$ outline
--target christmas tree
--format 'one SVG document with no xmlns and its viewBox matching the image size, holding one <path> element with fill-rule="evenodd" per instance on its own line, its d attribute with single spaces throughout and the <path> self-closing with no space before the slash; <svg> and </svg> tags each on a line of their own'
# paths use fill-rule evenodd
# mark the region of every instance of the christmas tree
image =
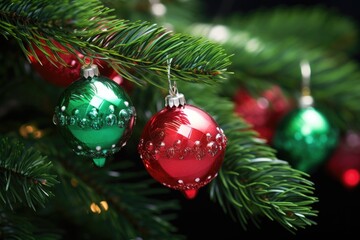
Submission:
<svg viewBox="0 0 360 240">
<path fill-rule="evenodd" d="M 3 239 L 194 239 L 210 236 L 227 239 L 250 235 L 254 237 L 268 234 L 274 229 L 288 239 L 316 233 L 320 203 L 316 178 L 320 168 L 330 159 L 341 137 L 350 131 L 358 132 L 360 113 L 358 79 L 360 69 L 356 60 L 357 40 L 356 23 L 335 11 L 321 7 L 280 7 L 224 16 L 207 16 L 205 1 L 120 1 L 79 0 L 75 1 L 25 0 L 21 1 L 5 0 L 0 3 L 1 62 L 0 127 L 1 204 L 0 235 Z"/>
</svg>

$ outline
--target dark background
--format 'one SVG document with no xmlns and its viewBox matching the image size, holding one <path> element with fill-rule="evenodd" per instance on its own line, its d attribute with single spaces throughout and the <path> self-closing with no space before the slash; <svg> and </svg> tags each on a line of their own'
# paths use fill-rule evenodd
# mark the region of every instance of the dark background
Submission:
<svg viewBox="0 0 360 240">
<path fill-rule="evenodd" d="M 225 214 L 218 204 L 209 201 L 208 194 L 205 189 L 200 189 L 197 197 L 192 200 L 187 200 L 179 194 L 177 197 L 181 199 L 182 208 L 178 224 L 180 227 L 180 232 L 188 236 L 188 240 L 203 239 L 240 239 L 244 240 L 251 239 L 275 239 L 279 240 L 284 239 L 290 240 L 294 239 L 323 239 L 328 236 L 332 237 L 346 239 L 359 239 L 360 229 L 360 186 L 351 189 L 343 187 L 345 186 L 330 173 L 325 162 L 321 167 L 311 174 L 310 180 L 314 181 L 315 187 L 315 194 L 320 201 L 312 206 L 319 211 L 318 216 L 314 219 L 318 225 L 311 226 L 304 229 L 300 229 L 294 234 L 288 231 L 275 221 L 271 221 L 264 217 L 258 228 L 253 223 L 249 222 L 245 231 L 239 223 L 232 221 L 229 216 Z M 279 6 L 292 6 L 297 5 L 314 6 L 321 5 L 335 10 L 349 18 L 359 25 L 360 20 L 359 7 L 359 3 L 352 1 L 271 1 L 230 0 L 228 1 L 210 0 L 210 1 L 203 0 L 206 4 L 206 11 L 209 18 L 214 17 L 221 17 L 235 12 L 246 13 L 260 9 L 270 9 Z"/>
</svg>

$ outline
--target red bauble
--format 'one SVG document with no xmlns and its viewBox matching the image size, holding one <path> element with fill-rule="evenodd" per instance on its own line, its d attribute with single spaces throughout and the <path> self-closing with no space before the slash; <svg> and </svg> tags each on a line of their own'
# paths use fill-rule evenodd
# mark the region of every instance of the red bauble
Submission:
<svg viewBox="0 0 360 240">
<path fill-rule="evenodd" d="M 360 181 L 360 133 L 356 132 L 349 132 L 342 137 L 340 142 L 335 151 L 332 155 L 327 164 L 327 168 L 331 175 L 332 175 L 342 183 L 345 187 L 349 188 L 353 188 L 359 185 Z"/>
<path fill-rule="evenodd" d="M 223 161 L 226 147 L 227 139 L 222 130 L 211 116 L 200 108 L 185 103 L 183 106 L 173 107 L 166 107 L 152 117 L 145 126 L 138 146 L 138 150 L 146 169 L 153 178 L 167 187 L 183 192 L 188 199 L 194 198 L 199 188 L 203 187 L 216 177 Z"/>
<path fill-rule="evenodd" d="M 81 68 L 82 64 L 78 58 L 82 59 L 85 57 L 80 53 L 74 54 L 67 51 L 62 45 L 57 42 L 53 40 L 52 43 L 65 52 L 58 53 L 59 57 L 68 65 L 66 66 L 62 65 L 57 59 L 52 52 L 49 47 L 45 46 L 42 48 L 47 52 L 48 56 L 45 55 L 45 53 L 35 46 L 32 46 L 40 62 L 35 57 L 30 55 L 29 57 L 31 65 L 42 78 L 47 81 L 55 85 L 62 87 L 66 87 L 76 80 L 80 78 Z M 106 62 L 98 59 L 94 59 L 94 64 L 98 65 L 101 75 L 105 76 L 109 78 L 116 73 Z M 48 58 L 52 59 L 50 62 Z"/>
<path fill-rule="evenodd" d="M 114 72 L 107 77 L 111 79 L 123 87 L 127 93 L 131 93 L 131 90 L 132 92 L 134 86 L 133 85 L 132 83 L 124 78 L 115 71 L 112 71 Z"/>
<path fill-rule="evenodd" d="M 245 120 L 252 125 L 253 129 L 257 131 L 260 137 L 266 140 L 270 143 L 274 133 L 276 126 L 278 122 L 286 113 L 292 109 L 292 105 L 288 99 L 284 95 L 279 87 L 275 85 L 263 92 L 260 97 L 254 98 L 246 89 L 240 89 L 236 92 L 234 96 L 235 108 L 235 112 Z"/>
</svg>

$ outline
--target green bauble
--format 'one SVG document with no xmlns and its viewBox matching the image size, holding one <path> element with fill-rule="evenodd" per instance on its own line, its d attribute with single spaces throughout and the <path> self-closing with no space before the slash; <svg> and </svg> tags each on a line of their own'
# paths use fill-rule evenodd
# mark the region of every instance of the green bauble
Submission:
<svg viewBox="0 0 360 240">
<path fill-rule="evenodd" d="M 131 134 L 136 118 L 136 111 L 128 95 L 122 87 L 110 79 L 99 75 L 98 69 L 96 65 L 87 66 L 82 69 L 83 75 L 80 79 L 72 83 L 62 94 L 55 109 L 55 113 L 53 119 L 55 125 L 57 125 L 61 134 L 76 154 L 92 158 L 95 164 L 100 167 L 104 165 L 107 157 L 119 151 L 125 145 Z"/>
<path fill-rule="evenodd" d="M 295 109 L 289 113 L 279 124 L 276 130 L 272 143 L 274 147 L 278 152 L 279 157 L 289 161 L 290 165 L 299 170 L 309 173 L 313 172 L 329 155 L 336 145 L 338 140 L 338 131 L 332 127 L 324 115 L 313 107 Z"/>
</svg>

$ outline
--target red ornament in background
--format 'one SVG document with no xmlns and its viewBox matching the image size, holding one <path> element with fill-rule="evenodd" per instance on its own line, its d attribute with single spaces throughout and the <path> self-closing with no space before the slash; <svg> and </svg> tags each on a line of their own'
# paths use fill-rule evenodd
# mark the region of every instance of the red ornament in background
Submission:
<svg viewBox="0 0 360 240">
<path fill-rule="evenodd" d="M 216 177 L 223 161 L 226 147 L 227 139 L 222 130 L 211 116 L 201 109 L 192 105 L 186 104 L 182 94 L 174 96 L 176 102 L 180 98 L 182 103 L 173 105 L 171 101 L 166 107 L 152 117 L 145 126 L 138 146 L 138 150 L 146 169 L 153 178 L 167 187 L 181 191 L 189 200 L 196 196 L 198 189 L 206 185 Z"/>
<path fill-rule="evenodd" d="M 340 142 L 326 165 L 329 172 L 337 179 L 347 188 L 353 188 L 359 185 L 360 181 L 360 132 L 353 132 L 349 131 L 347 134 L 342 137 Z"/>
<path fill-rule="evenodd" d="M 127 93 L 130 93 L 133 89 L 133 84 L 129 81 L 124 78 L 115 71 L 114 71 L 107 77 L 109 78 L 116 82 L 116 83 L 120 85 L 124 88 Z"/>
<path fill-rule="evenodd" d="M 284 95 L 279 87 L 274 85 L 274 86 L 268 89 L 262 93 L 260 97 L 254 98 L 247 90 L 243 89 L 239 89 L 236 93 L 234 97 L 235 107 L 235 112 L 241 116 L 245 120 L 252 125 L 253 129 L 257 131 L 260 137 L 266 140 L 270 143 L 274 133 L 276 126 L 279 121 L 286 113 L 292 109 L 293 105 Z"/>
<path fill-rule="evenodd" d="M 51 62 L 40 49 L 35 46 L 33 46 L 35 52 L 40 62 L 33 56 L 29 56 L 31 65 L 42 78 L 47 81 L 55 85 L 62 87 L 66 87 L 76 80 L 80 78 L 81 67 L 82 65 L 78 58 L 82 59 L 85 57 L 80 53 L 74 54 L 67 51 L 62 45 L 57 42 L 53 40 L 53 43 L 58 47 L 64 51 L 58 54 L 61 59 L 68 65 L 66 67 L 60 63 L 58 63 L 57 59 L 53 54 L 49 47 L 44 46 L 45 51 L 47 52 L 51 60 Z M 123 86 L 125 83 L 124 79 L 111 67 L 105 61 L 98 59 L 94 59 L 94 64 L 98 65 L 100 74 L 111 79 Z M 125 89 L 128 90 L 131 88 L 128 82 Z M 58 65 L 56 67 L 54 63 Z"/>
</svg>

